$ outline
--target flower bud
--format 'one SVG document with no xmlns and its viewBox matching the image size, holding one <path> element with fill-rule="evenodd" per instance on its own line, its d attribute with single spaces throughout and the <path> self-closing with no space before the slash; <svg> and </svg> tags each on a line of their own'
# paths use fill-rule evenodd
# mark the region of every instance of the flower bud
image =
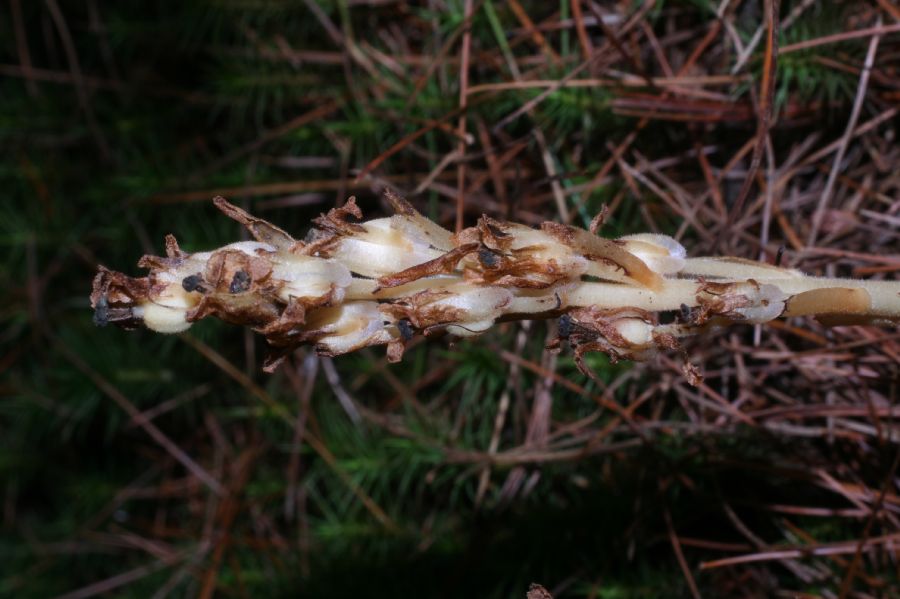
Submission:
<svg viewBox="0 0 900 599">
<path fill-rule="evenodd" d="M 536 229 L 520 225 L 515 225 L 515 236 L 511 246 L 511 250 L 529 254 L 535 261 L 552 266 L 552 270 L 548 270 L 546 274 L 551 275 L 556 272 L 568 278 L 576 278 L 588 272 L 590 264 L 589 260 L 542 229 Z"/>
<path fill-rule="evenodd" d="M 188 259 L 178 268 L 171 271 L 161 271 L 153 273 L 151 277 L 150 293 L 146 300 L 137 304 L 133 310 L 134 316 L 142 319 L 145 326 L 149 329 L 159 333 L 170 334 L 182 332 L 190 328 L 191 323 L 186 320 L 187 313 L 199 303 L 201 297 L 199 293 L 187 291 L 182 283 L 184 278 L 203 270 L 204 262 Z"/>
<path fill-rule="evenodd" d="M 383 218 L 369 221 L 359 226 L 366 230 L 361 233 L 355 233 L 342 237 L 330 254 L 332 258 L 344 264 L 350 271 L 365 276 L 376 278 L 407 269 L 440 257 L 444 252 L 432 248 L 424 238 L 418 238 L 405 235 L 392 218 Z"/>
<path fill-rule="evenodd" d="M 639 318 L 622 318 L 614 321 L 612 325 L 622 337 L 626 341 L 633 346 L 646 346 L 652 343 L 653 339 L 653 326 L 644 320 Z"/>
<path fill-rule="evenodd" d="M 313 312 L 307 321 L 310 337 L 315 339 L 317 347 L 321 352 L 331 355 L 340 355 L 366 346 L 386 343 L 392 340 L 392 336 L 385 328 L 383 314 L 379 311 L 377 301 L 359 301 L 346 303 L 339 306 L 320 309 Z"/>
<path fill-rule="evenodd" d="M 767 322 L 780 316 L 785 309 L 786 294 L 777 286 L 769 284 L 742 283 L 741 292 L 752 302 L 748 306 L 736 308 L 735 312 L 743 316 L 746 321 L 756 324 Z"/>
<path fill-rule="evenodd" d="M 186 320 L 188 312 L 199 304 L 202 298 L 199 286 L 192 288 L 184 282 L 197 275 L 202 280 L 212 258 L 217 255 L 222 256 L 231 253 L 239 256 L 243 254 L 253 258 L 274 252 L 274 247 L 268 244 L 252 241 L 244 241 L 227 245 L 213 252 L 200 252 L 192 254 L 177 253 L 161 260 L 150 258 L 147 263 L 151 268 L 149 291 L 146 300 L 138 302 L 133 311 L 134 315 L 142 319 L 146 327 L 159 333 L 176 333 L 186 331 L 192 324 Z"/>
<path fill-rule="evenodd" d="M 288 302 L 291 297 L 305 299 L 319 298 L 334 291 L 333 301 L 338 302 L 343 300 L 345 290 L 351 283 L 352 277 L 348 268 L 341 263 L 331 259 L 326 259 L 310 256 L 279 253 L 272 257 L 273 266 L 272 275 L 275 282 L 283 284 L 276 294 L 281 301 Z"/>
<path fill-rule="evenodd" d="M 504 313 L 504 309 L 511 304 L 513 296 L 509 290 L 497 287 L 474 287 L 466 285 L 461 285 L 450 289 L 451 295 L 439 299 L 428 305 L 428 313 L 433 314 L 443 313 L 452 316 L 453 322 L 447 325 L 447 332 L 462 337 L 474 336 L 483 332 L 492 326 L 495 320 Z"/>
<path fill-rule="evenodd" d="M 685 266 L 686 249 L 672 237 L 664 235 L 644 233 L 625 236 L 618 239 L 625 249 L 643 262 L 653 271 L 663 275 L 679 273 Z"/>
<path fill-rule="evenodd" d="M 171 334 L 183 332 L 190 328 L 191 323 L 186 320 L 187 308 L 179 308 L 161 305 L 151 302 L 133 307 L 133 312 L 134 316 L 141 319 L 147 328 L 156 332 L 166 334 Z"/>
</svg>

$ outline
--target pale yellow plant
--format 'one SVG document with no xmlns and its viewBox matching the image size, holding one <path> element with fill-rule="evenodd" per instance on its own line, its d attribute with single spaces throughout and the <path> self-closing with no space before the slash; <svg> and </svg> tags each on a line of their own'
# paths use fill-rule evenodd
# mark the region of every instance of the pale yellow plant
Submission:
<svg viewBox="0 0 900 599">
<path fill-rule="evenodd" d="M 666 235 L 636 234 L 613 240 L 598 237 L 599 219 L 587 230 L 548 222 L 536 229 L 483 216 L 476 225 L 455 235 L 419 214 L 408 202 L 388 192 L 394 216 L 356 223 L 362 216 L 354 200 L 314 220 L 315 227 L 303 242 L 217 197 L 214 202 L 221 211 L 246 226 L 256 240 L 230 244 L 211 252 L 185 254 L 171 235 L 166 240 L 166 257 L 144 256 L 138 265 L 151 270 L 145 278 L 134 278 L 100 267 L 91 297 L 97 324 L 112 322 L 125 327 L 142 326 L 161 333 L 180 333 L 206 315 L 250 327 L 264 335 L 274 350 L 265 368 L 273 369 L 283 356 L 302 344 L 314 345 L 319 353 L 332 356 L 375 345 L 387 345 L 390 360 L 399 360 L 408 341 L 418 334 L 468 337 L 482 334 L 499 321 L 558 317 L 559 335 L 552 347 L 567 341 L 573 346 L 577 365 L 587 373 L 583 358 L 585 352 L 602 351 L 614 359 L 646 359 L 659 350 L 680 350 L 679 339 L 736 323 L 761 324 L 780 317 L 813 316 L 826 324 L 892 324 L 900 321 L 900 282 L 813 277 L 792 269 L 731 257 L 690 258 L 682 245 Z M 692 382 L 699 380 L 695 369 L 685 360 L 685 373 Z M 675 313 L 667 324 L 660 324 L 661 313 Z"/>
</svg>

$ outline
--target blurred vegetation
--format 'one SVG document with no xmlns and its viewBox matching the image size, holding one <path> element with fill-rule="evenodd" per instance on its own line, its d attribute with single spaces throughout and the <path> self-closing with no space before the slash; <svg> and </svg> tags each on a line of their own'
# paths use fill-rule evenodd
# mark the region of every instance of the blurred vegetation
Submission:
<svg viewBox="0 0 900 599">
<path fill-rule="evenodd" d="M 529 403 L 544 378 L 525 368 L 513 379 L 501 349 L 540 363 L 547 327 L 535 322 L 522 338 L 512 324 L 475 342 L 425 344 L 411 350 L 399 367 L 368 351 L 334 360 L 343 386 L 374 417 L 355 422 L 340 405 L 319 362 L 299 353 L 275 376 L 258 371 L 265 348 L 238 329 L 204 321 L 188 334 L 219 353 L 247 378 L 236 382 L 193 344 L 175 337 L 94 327 L 87 300 L 97 263 L 130 273 L 140 253 L 161 253 L 163 234 L 174 233 L 187 251 L 219 246 L 241 234 L 207 202 L 220 189 L 239 189 L 228 197 L 302 237 L 312 217 L 354 193 L 370 217 L 382 212 L 377 185 L 351 186 L 355 173 L 405 137 L 454 111 L 458 105 L 458 63 L 437 63 L 425 80 L 425 69 L 447 43 L 455 61 L 465 2 L 407 2 L 203 0 L 126 2 L 10 0 L 0 12 L 0 285 L 3 289 L 0 400 L 0 596 L 47 598 L 106 580 L 112 597 L 193 596 L 212 589 L 223 596 L 523 597 L 530 581 L 540 582 L 562 597 L 687 597 L 688 587 L 670 544 L 665 513 L 686 537 L 715 537 L 730 525 L 720 507 L 723 498 L 831 506 L 835 496 L 797 481 L 802 473 L 855 452 L 843 444 L 754 433 L 736 427 L 711 435 L 685 435 L 662 427 L 649 444 L 565 460 L 496 466 L 480 493 L 481 462 L 468 457 L 488 450 L 503 394 L 514 397 L 499 444 L 506 449 L 520 443 L 529 425 Z M 556 219 L 542 156 L 546 151 L 565 189 L 589 182 L 638 119 L 614 111 L 615 92 L 599 87 L 559 89 L 497 135 L 498 153 L 524 142 L 527 150 L 509 163 L 508 196 L 544 197 L 513 207 Z M 811 116 L 840 133 L 857 77 L 831 68 L 812 51 L 792 54 L 782 62 L 778 106 L 817 104 Z M 472 23 L 472 84 L 512 80 L 507 60 L 540 57 L 506 2 L 483 0 Z M 616 236 L 653 226 L 674 233 L 683 222 L 648 192 L 639 197 L 618 181 L 568 199 L 580 225 L 628 191 L 605 232 Z M 374 174 L 410 193 L 458 142 L 448 131 L 436 127 L 380 165 Z M 583 388 L 552 387 L 554 423 L 595 417 L 601 384 L 582 378 L 565 352 L 555 364 L 559 375 Z M 141 411 L 164 407 L 152 424 L 230 490 L 222 497 L 209 491 L 126 414 L 109 389 Z M 713 2 L 659 2 L 644 18 L 661 36 L 674 24 L 700 32 L 715 19 Z M 467 131 L 489 128 L 544 90 L 522 89 L 473 96 Z M 653 120 L 634 144 L 635 151 L 658 158 L 691 146 L 698 131 L 681 123 Z M 844 29 L 848 4 L 809 10 L 784 37 L 783 45 Z M 582 61 L 576 30 L 569 27 L 544 32 L 560 61 L 541 72 L 540 79 L 560 79 Z M 705 128 L 703 142 L 739 148 L 756 126 L 750 121 Z M 451 224 L 454 200 L 434 186 L 410 198 L 432 216 Z M 854 534 L 841 519 L 797 518 L 823 542 Z M 570 3 L 522 2 L 536 23 L 572 18 Z M 761 21 L 753 2 L 740 3 L 733 16 L 747 42 Z M 726 575 L 699 576 L 700 587 L 716 597 L 738 592 Z M 862 61 L 865 40 L 830 46 L 832 56 L 850 64 Z M 611 395 L 615 401 L 630 401 L 654 372 L 640 371 Z M 590 361 L 607 384 L 631 368 L 592 356 Z M 299 419 L 334 457 L 333 463 L 296 437 Z M 745 580 L 748 589 L 774 588 L 790 572 L 773 566 L 770 580 Z M 282 194 L 254 193 L 255 185 L 310 182 Z M 281 132 L 284 123 L 333 102 L 334 109 Z M 873 478 L 892 455 L 887 447 L 872 446 Z M 753 528 L 779 536 L 773 522 L 750 510 Z M 609 2 L 609 14 L 630 15 L 639 2 Z M 372 515 L 352 487 L 385 511 L 388 525 Z M 762 46 L 745 68 L 757 81 Z M 733 101 L 746 101 L 751 85 L 736 85 Z M 177 193 L 199 190 L 206 201 L 187 201 Z M 301 389 L 318 370 L 308 402 Z M 531 132 L 542 130 L 548 146 L 542 150 Z M 454 187 L 453 167 L 438 181 Z M 480 142 L 469 160 L 484 162 Z M 476 198 L 467 222 L 480 212 Z"/>
</svg>

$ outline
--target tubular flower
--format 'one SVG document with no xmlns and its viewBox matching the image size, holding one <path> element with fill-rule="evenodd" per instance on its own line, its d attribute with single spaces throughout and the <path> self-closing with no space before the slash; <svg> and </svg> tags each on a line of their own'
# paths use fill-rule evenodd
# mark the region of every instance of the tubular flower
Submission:
<svg viewBox="0 0 900 599">
<path fill-rule="evenodd" d="M 230 244 L 211 252 L 184 253 L 172 235 L 166 238 L 166 257 L 144 256 L 137 265 L 150 270 L 146 277 L 135 278 L 100 267 L 90 295 L 96 323 L 133 328 L 140 326 L 162 333 L 180 333 L 206 315 L 250 327 L 265 336 L 273 350 L 264 368 L 273 370 L 284 355 L 301 345 L 312 345 L 323 355 L 340 355 L 366 346 L 387 345 L 390 360 L 400 360 L 406 343 L 417 335 L 478 336 L 499 321 L 532 318 L 559 318 L 559 337 L 549 345 L 556 349 L 567 343 L 573 348 L 577 366 L 590 375 L 582 355 L 599 350 L 614 359 L 646 359 L 659 350 L 681 351 L 678 339 L 734 323 L 763 323 L 786 316 L 813 316 L 826 324 L 891 324 L 900 321 L 900 282 L 809 277 L 796 270 L 730 257 L 689 258 L 684 247 L 670 236 L 638 233 L 610 241 L 583 229 L 549 222 L 536 229 L 483 216 L 476 225 L 454 235 L 418 213 L 408 202 L 389 192 L 387 196 L 395 215 L 365 222 L 354 200 L 319 217 L 303 242 L 217 197 L 213 202 L 222 212 L 244 225 L 256 240 Z M 696 369 L 685 362 L 685 374 L 693 384 L 699 381 Z M 674 312 L 673 322 L 660 324 L 662 312 Z"/>
</svg>

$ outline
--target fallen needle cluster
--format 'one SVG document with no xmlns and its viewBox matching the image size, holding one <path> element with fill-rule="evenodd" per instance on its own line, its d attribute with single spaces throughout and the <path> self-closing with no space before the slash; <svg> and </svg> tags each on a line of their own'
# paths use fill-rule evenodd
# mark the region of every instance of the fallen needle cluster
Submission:
<svg viewBox="0 0 900 599">
<path fill-rule="evenodd" d="M 570 342 L 578 368 L 590 375 L 582 357 L 587 352 L 602 351 L 613 359 L 644 360 L 660 349 L 680 350 L 679 339 L 733 323 L 763 323 L 781 317 L 810 315 L 827 324 L 888 324 L 900 321 L 900 282 L 810 277 L 792 269 L 730 257 L 687 258 L 685 248 L 668 235 L 638 234 L 611 240 L 597 236 L 598 218 L 588 230 L 545 221 L 539 229 L 482 216 L 476 225 L 454 235 L 418 213 L 406 200 L 387 192 L 395 216 L 363 222 L 354 199 L 312 221 L 315 226 L 303 241 L 219 198 L 213 201 L 222 212 L 245 226 L 256 240 L 232 243 L 212 252 L 184 253 L 172 235 L 166 237 L 166 257 L 144 256 L 137 265 L 150 271 L 147 277 L 135 278 L 100 267 L 90 297 L 97 325 L 142 326 L 163 333 L 179 333 L 207 315 L 250 327 L 265 336 L 273 350 L 264 368 L 271 372 L 285 355 L 300 345 L 313 345 L 320 354 L 332 356 L 383 343 L 391 361 L 400 361 L 406 344 L 416 335 L 466 337 L 481 334 L 499 321 L 558 317 L 558 336 L 551 348 Z M 700 381 L 696 370 L 685 358 L 684 372 L 691 383 Z"/>
</svg>

